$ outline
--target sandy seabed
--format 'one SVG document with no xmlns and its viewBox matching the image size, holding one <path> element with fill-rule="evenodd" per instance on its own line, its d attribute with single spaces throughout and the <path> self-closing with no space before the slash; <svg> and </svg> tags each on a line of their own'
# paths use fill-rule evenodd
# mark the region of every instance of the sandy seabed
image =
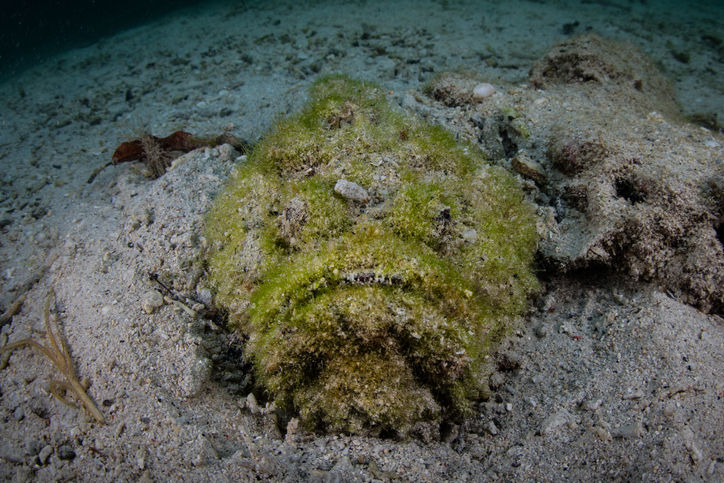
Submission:
<svg viewBox="0 0 724 483">
<path fill-rule="evenodd" d="M 461 136 L 484 142 L 472 114 L 514 102 L 531 131 L 527 154 L 553 173 L 543 137 L 559 119 L 597 109 L 620 109 L 616 127 L 633 143 L 649 138 L 654 159 L 677 161 L 661 177 L 686 186 L 721 177 L 724 139 L 715 130 L 667 118 L 585 92 L 530 86 L 529 69 L 552 45 L 573 35 L 591 33 L 637 46 L 673 84 L 684 114 L 724 114 L 723 7 L 613 2 L 315 2 L 310 7 L 291 2 L 220 4 L 201 10 L 186 10 L 87 47 L 63 54 L 1 83 L 0 178 L 0 307 L 7 309 L 24 294 L 27 300 L 2 330 L 1 344 L 28 338 L 44 341 L 43 308 L 52 290 L 51 308 L 66 336 L 79 376 L 91 379 L 88 391 L 107 421 L 98 425 L 85 410 L 65 406 L 50 394 L 50 382 L 60 376 L 45 358 L 30 349 L 16 349 L 0 374 L 0 477 L 9 481 L 712 481 L 724 480 L 724 323 L 718 315 L 697 311 L 666 277 L 652 283 L 637 281 L 601 254 L 602 265 L 571 264 L 571 270 L 544 273 L 544 288 L 516 335 L 501 346 L 499 370 L 489 381 L 494 397 L 480 404 L 472 418 L 443 429 L 441 442 L 296 433 L 272 412 L 247 403 L 248 379 L 235 339 L 208 319 L 197 318 L 170 300 L 149 314 L 143 309 L 151 291 L 164 292 L 148 275 L 155 274 L 173 291 L 206 305 L 211 301 L 198 255 L 204 251 L 203 218 L 240 156 L 226 147 L 189 152 L 156 181 L 145 178 L 138 162 L 106 167 L 88 184 L 92 172 L 109 162 L 115 146 L 146 130 L 162 137 L 178 129 L 209 136 L 227 131 L 250 142 L 264 134 L 277 115 L 295 112 L 304 102 L 308 85 L 320 74 L 336 72 L 375 81 L 408 111 L 449 127 Z M 496 86 L 498 92 L 486 106 L 450 105 L 422 94 L 423 85 L 445 71 L 461 72 Z M 576 183 L 551 175 L 551 183 Z M 531 197 L 538 191 L 529 179 Z"/>
</svg>

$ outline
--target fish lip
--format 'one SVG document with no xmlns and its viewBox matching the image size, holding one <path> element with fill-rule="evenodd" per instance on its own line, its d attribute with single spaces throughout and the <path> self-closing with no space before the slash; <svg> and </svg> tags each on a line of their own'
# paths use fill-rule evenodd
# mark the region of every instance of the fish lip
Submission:
<svg viewBox="0 0 724 483">
<path fill-rule="evenodd" d="M 377 273 L 373 271 L 360 271 L 356 272 L 349 272 L 341 274 L 339 278 L 341 282 L 351 285 L 371 285 L 394 286 L 403 285 L 405 281 L 402 275 L 396 274 Z"/>
</svg>

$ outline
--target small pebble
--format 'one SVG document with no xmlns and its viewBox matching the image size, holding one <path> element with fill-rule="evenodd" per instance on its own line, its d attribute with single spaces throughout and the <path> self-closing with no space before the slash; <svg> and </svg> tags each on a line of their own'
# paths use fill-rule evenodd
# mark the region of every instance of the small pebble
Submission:
<svg viewBox="0 0 724 483">
<path fill-rule="evenodd" d="M 350 459 L 348 456 L 344 456 L 339 459 L 331 471 L 333 472 L 342 473 L 353 471 L 353 467 Z"/>
<path fill-rule="evenodd" d="M 146 450 L 142 448 L 136 451 L 135 455 L 136 465 L 140 470 L 144 470 L 146 467 Z"/>
<path fill-rule="evenodd" d="M 38 454 L 40 450 L 40 444 L 38 440 L 32 437 L 27 437 L 24 442 L 25 446 L 26 454 L 33 456 Z"/>
<path fill-rule="evenodd" d="M 67 461 L 73 460 L 76 456 L 76 455 L 71 446 L 67 445 L 61 445 L 58 450 L 58 455 L 59 459 Z"/>
<path fill-rule="evenodd" d="M 483 99 L 491 96 L 495 94 L 496 90 L 494 86 L 488 83 L 482 83 L 475 86 L 473 90 L 473 96 L 477 99 Z"/>
<path fill-rule="evenodd" d="M 623 397 L 624 400 L 634 400 L 643 398 L 645 396 L 644 392 L 639 389 L 639 390 L 633 392 L 625 395 Z"/>
<path fill-rule="evenodd" d="M 38 459 L 40 463 L 44 465 L 47 461 L 50 456 L 53 452 L 53 447 L 50 445 L 45 445 L 40 451 L 38 455 Z"/>
<path fill-rule="evenodd" d="M 609 431 L 604 428 L 598 427 L 597 426 L 594 430 L 599 439 L 603 441 L 610 441 L 613 439 Z"/>
<path fill-rule="evenodd" d="M 558 428 L 565 425 L 573 419 L 571 415 L 566 409 L 562 409 L 550 416 L 542 423 L 540 431 L 541 434 L 549 434 L 554 432 Z"/>
<path fill-rule="evenodd" d="M 596 411 L 601 407 L 602 401 L 603 400 L 599 399 L 594 402 L 589 402 L 587 406 L 587 410 L 591 412 L 595 412 Z"/>
<path fill-rule="evenodd" d="M 615 432 L 612 436 L 614 437 L 628 439 L 640 438 L 644 433 L 643 427 L 641 421 L 635 421 L 631 423 Z"/>
<path fill-rule="evenodd" d="M 246 406 L 252 414 L 257 414 L 261 412 L 261 410 L 253 393 L 251 393 L 247 396 L 246 401 Z"/>
<path fill-rule="evenodd" d="M 511 161 L 511 166 L 521 174 L 534 180 L 541 184 L 545 183 L 547 179 L 547 175 L 545 170 L 541 164 L 524 154 L 517 155 Z"/>
<path fill-rule="evenodd" d="M 143 310 L 148 314 L 152 314 L 157 308 L 161 307 L 164 303 L 164 298 L 160 293 L 155 290 L 150 290 L 143 295 L 142 301 L 141 305 Z"/>
<path fill-rule="evenodd" d="M 334 190 L 344 198 L 362 202 L 367 202 L 370 198 L 368 192 L 358 184 L 342 179 L 341 179 L 336 182 Z"/>
<path fill-rule="evenodd" d="M 546 337 L 548 332 L 547 328 L 545 326 L 541 325 L 542 326 L 537 326 L 534 330 L 534 334 L 537 338 L 541 339 Z"/>
<path fill-rule="evenodd" d="M 694 463 L 698 463 L 703 457 L 703 452 L 696 443 L 694 434 L 690 427 L 685 426 L 681 432 L 682 440 L 683 438 L 684 445 L 689 452 L 691 458 Z"/>
<path fill-rule="evenodd" d="M 674 402 L 667 404 L 663 411 L 664 417 L 665 415 L 667 418 L 671 418 L 675 415 L 676 409 Z"/>
</svg>

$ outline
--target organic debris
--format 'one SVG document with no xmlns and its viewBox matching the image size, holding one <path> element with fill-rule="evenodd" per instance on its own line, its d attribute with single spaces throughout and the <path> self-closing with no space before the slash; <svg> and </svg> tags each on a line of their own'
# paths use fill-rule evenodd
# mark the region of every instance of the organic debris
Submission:
<svg viewBox="0 0 724 483">
<path fill-rule="evenodd" d="M 85 378 L 80 382 L 77 377 L 67 342 L 58 325 L 57 315 L 50 313 L 50 304 L 55 295 L 52 289 L 46 300 L 44 310 L 44 320 L 46 328 L 46 334 L 49 346 L 45 346 L 31 339 L 25 339 L 14 342 L 0 349 L 0 353 L 6 353 L 23 346 L 28 345 L 36 349 L 51 361 L 64 376 L 67 381 L 50 381 L 50 392 L 62 403 L 72 407 L 77 407 L 65 398 L 65 393 L 70 390 L 81 402 L 92 416 L 100 423 L 105 424 L 105 419 L 94 403 L 86 393 L 89 383 Z"/>
<path fill-rule="evenodd" d="M 250 144 L 243 140 L 239 140 L 228 132 L 214 138 L 198 138 L 185 131 L 177 131 L 166 137 L 159 138 L 150 134 L 145 134 L 139 139 L 121 143 L 114 152 L 111 162 L 95 170 L 86 183 L 91 183 L 100 172 L 108 166 L 133 161 L 141 161 L 148 167 L 149 177 L 155 179 L 163 175 L 174 159 L 173 153 L 186 153 L 202 147 L 213 147 L 224 144 L 229 144 L 242 153 L 248 152 Z"/>
</svg>

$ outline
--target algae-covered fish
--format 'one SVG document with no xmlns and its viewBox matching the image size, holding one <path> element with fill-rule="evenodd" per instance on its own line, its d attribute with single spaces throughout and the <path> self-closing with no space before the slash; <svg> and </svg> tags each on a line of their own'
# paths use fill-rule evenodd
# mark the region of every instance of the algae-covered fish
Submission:
<svg viewBox="0 0 724 483">
<path fill-rule="evenodd" d="M 307 107 L 295 116 L 282 119 L 236 170 L 208 218 L 207 237 L 211 244 L 209 266 L 218 304 L 228 308 L 231 324 L 248 338 L 246 350 L 255 365 L 257 380 L 275 399 L 277 406 L 297 413 L 308 428 L 368 434 L 393 431 L 404 434 L 422 424 L 438 428 L 441 421 L 463 415 L 478 395 L 486 374 L 486 359 L 500 337 L 525 308 L 528 294 L 538 286 L 531 265 L 537 241 L 533 206 L 527 202 L 515 179 L 502 169 L 487 165 L 482 153 L 475 146 L 457 143 L 451 133 L 403 114 L 388 103 L 384 93 L 370 84 L 332 75 L 314 83 Z M 345 196 L 342 185 L 367 196 Z"/>
</svg>

